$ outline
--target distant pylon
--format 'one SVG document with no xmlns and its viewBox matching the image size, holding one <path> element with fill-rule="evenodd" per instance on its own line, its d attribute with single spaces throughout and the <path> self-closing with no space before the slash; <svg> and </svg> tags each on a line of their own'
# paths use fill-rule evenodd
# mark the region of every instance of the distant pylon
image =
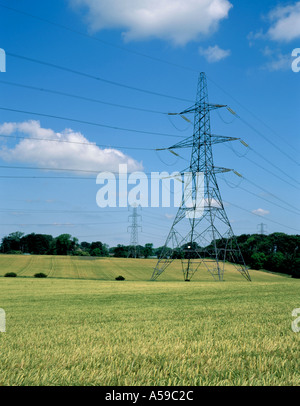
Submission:
<svg viewBox="0 0 300 406">
<path fill-rule="evenodd" d="M 129 220 L 130 218 L 132 219 L 131 224 L 127 229 L 131 229 L 130 238 L 130 244 L 128 252 L 128 257 L 136 258 L 139 256 L 138 243 L 138 229 L 142 226 L 138 225 L 138 218 L 142 216 L 137 214 L 137 207 L 133 207 L 133 213 L 129 216 Z"/>
<path fill-rule="evenodd" d="M 237 138 L 219 136 L 211 134 L 210 119 L 210 111 L 226 106 L 215 104 L 210 104 L 208 100 L 207 82 L 205 73 L 201 73 L 199 77 L 196 101 L 195 105 L 178 114 L 183 116 L 189 113 L 194 113 L 194 131 L 192 136 L 168 148 L 172 151 L 177 148 L 192 148 L 190 164 L 186 171 L 190 172 L 192 203 L 187 206 L 183 195 L 181 206 L 178 211 L 152 276 L 152 280 L 156 280 L 176 258 L 181 260 L 182 269 L 185 281 L 189 281 L 202 264 L 215 279 L 223 280 L 225 262 L 231 262 L 234 266 L 247 280 L 251 281 L 248 271 L 229 220 L 225 211 L 217 181 L 216 174 L 230 171 L 232 170 L 214 166 L 212 146 L 214 144 L 237 140 Z M 199 216 L 199 199 L 202 199 L 203 212 Z M 199 174 L 203 174 L 203 182 L 199 184 Z M 202 188 L 202 193 L 199 198 L 199 189 Z M 170 247 L 172 251 L 170 256 Z"/>
<path fill-rule="evenodd" d="M 267 227 L 267 225 L 263 223 L 259 223 L 261 224 L 258 224 L 260 234 L 263 235 L 265 235 L 265 232 L 264 227 Z"/>
</svg>

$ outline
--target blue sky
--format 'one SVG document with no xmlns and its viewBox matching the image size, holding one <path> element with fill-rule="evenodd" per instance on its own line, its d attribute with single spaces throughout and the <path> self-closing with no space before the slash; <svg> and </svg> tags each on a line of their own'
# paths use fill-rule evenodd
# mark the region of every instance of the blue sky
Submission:
<svg viewBox="0 0 300 406">
<path fill-rule="evenodd" d="M 234 169 L 245 177 L 243 181 L 233 173 L 218 175 L 219 186 L 235 234 L 257 233 L 259 223 L 265 223 L 265 231 L 296 234 L 299 229 L 299 117 L 300 73 L 292 72 L 292 50 L 300 47 L 300 2 L 271 1 L 197 0 L 109 0 L 43 0 L 0 0 L 0 47 L 6 51 L 6 72 L 0 75 L 0 238 L 14 231 L 30 232 L 58 235 L 66 232 L 84 241 L 103 241 L 111 246 L 129 243 L 128 224 L 129 208 L 98 208 L 95 197 L 100 186 L 96 184 L 96 172 L 117 170 L 119 163 L 129 163 L 131 170 L 175 172 L 185 169 L 188 165 L 190 150 L 180 150 L 181 159 L 166 151 L 156 152 L 156 148 L 167 147 L 192 134 L 193 126 L 178 116 L 169 116 L 164 113 L 181 111 L 194 103 L 199 72 L 207 73 L 210 102 L 229 105 L 239 116 L 234 116 L 226 109 L 211 113 L 212 133 L 241 138 L 252 148 L 246 148 L 239 142 L 214 146 L 215 165 Z M 149 208 L 141 209 L 139 243 L 153 242 L 155 246 L 163 245 L 177 208 Z M 59 140 L 64 142 L 39 141 L 35 138 Z M 81 143 L 95 143 L 100 146 L 86 146 Z"/>
</svg>

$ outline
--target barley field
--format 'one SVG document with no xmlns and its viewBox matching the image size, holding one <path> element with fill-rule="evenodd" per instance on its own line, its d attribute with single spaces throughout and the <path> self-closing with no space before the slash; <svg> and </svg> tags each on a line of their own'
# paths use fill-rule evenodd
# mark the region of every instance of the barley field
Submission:
<svg viewBox="0 0 300 406">
<path fill-rule="evenodd" d="M 149 281 L 155 260 L 113 259 L 98 259 L 92 260 L 69 257 L 4 256 L 0 258 L 0 275 L 10 272 L 17 272 L 18 278 L 0 278 L 0 307 L 6 311 L 6 333 L 0 333 L 0 385 L 5 386 L 96 386 L 141 386 L 145 385 L 222 386 L 232 385 L 239 386 L 296 386 L 300 384 L 299 346 L 300 334 L 291 331 L 292 309 L 300 307 L 300 281 L 263 272 L 251 271 L 252 283 L 248 282 L 229 265 L 225 277 L 225 282 L 215 282 L 210 275 L 201 272 L 190 282 L 184 282 L 178 264 L 166 271 L 158 281 Z M 37 272 L 48 273 L 48 278 L 40 279 L 31 277 Z M 114 281 L 117 275 L 124 275 L 126 281 Z"/>
</svg>

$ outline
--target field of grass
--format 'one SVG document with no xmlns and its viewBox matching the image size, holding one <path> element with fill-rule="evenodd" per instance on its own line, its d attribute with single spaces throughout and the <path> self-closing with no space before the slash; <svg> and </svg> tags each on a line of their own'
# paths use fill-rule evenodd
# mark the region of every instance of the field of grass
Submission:
<svg viewBox="0 0 300 406">
<path fill-rule="evenodd" d="M 91 261 L 64 257 L 34 257 L 0 256 L 0 275 L 12 271 L 18 274 L 17 278 L 0 278 L 0 307 L 6 311 L 6 333 L 0 333 L 0 385 L 96 385 L 107 386 L 130 385 L 136 386 L 147 385 L 238 385 L 300 385 L 299 350 L 300 333 L 294 333 L 291 328 L 292 310 L 300 307 L 300 281 L 257 271 L 251 271 L 253 282 L 249 283 L 229 268 L 223 283 L 216 282 L 204 273 L 189 283 L 184 282 L 178 264 L 165 272 L 160 280 L 150 282 L 154 260 L 100 259 Z M 45 272 L 50 276 L 45 279 L 30 278 L 35 272 Z M 126 281 L 115 281 L 114 276 L 125 275 Z"/>
<path fill-rule="evenodd" d="M 22 255 L 0 255 L 0 276 L 4 276 L 8 272 L 15 272 L 20 277 L 31 277 L 40 272 L 45 273 L 48 277 L 55 278 L 90 279 L 104 280 L 109 281 L 120 275 L 124 276 L 127 281 L 145 281 L 150 280 L 157 261 L 156 259 L 138 259 L 110 258 L 59 256 L 42 256 L 34 255 L 30 256 Z M 181 262 L 177 260 L 158 278 L 162 281 L 179 281 L 183 280 L 183 276 L 181 268 Z M 259 281 L 282 280 L 282 277 L 274 274 L 257 271 L 250 271 L 251 277 L 253 281 Z M 240 281 L 244 280 L 243 276 L 230 264 L 226 264 L 224 280 L 229 281 Z M 206 269 L 203 264 L 193 277 L 193 281 L 212 281 L 213 277 Z"/>
</svg>

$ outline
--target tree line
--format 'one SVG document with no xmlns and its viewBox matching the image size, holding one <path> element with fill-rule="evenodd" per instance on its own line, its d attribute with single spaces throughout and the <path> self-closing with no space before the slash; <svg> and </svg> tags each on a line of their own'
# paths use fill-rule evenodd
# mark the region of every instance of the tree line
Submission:
<svg viewBox="0 0 300 406">
<path fill-rule="evenodd" d="M 262 235 L 258 234 L 250 235 L 242 235 L 236 238 L 241 249 L 245 262 L 253 269 L 264 269 L 272 272 L 276 272 L 290 275 L 296 278 L 300 278 L 300 235 L 287 235 L 283 233 L 275 233 L 268 235 Z"/>
<path fill-rule="evenodd" d="M 110 247 L 106 244 L 99 241 L 91 242 L 83 242 L 79 243 L 78 239 L 68 234 L 62 234 L 57 237 L 49 235 L 32 233 L 27 235 L 20 232 L 14 232 L 3 238 L 0 248 L 0 253 L 5 254 L 23 254 L 46 255 L 68 255 L 102 257 L 111 256 L 124 258 L 132 256 L 131 251 L 131 246 L 119 244 L 115 247 Z M 282 233 L 274 233 L 269 235 L 251 234 L 244 234 L 237 237 L 237 241 L 242 252 L 246 264 L 252 269 L 264 269 L 273 272 L 284 273 L 300 279 L 300 235 L 289 235 Z M 152 243 L 148 243 L 143 246 L 139 245 L 136 248 L 137 257 L 147 258 L 152 257 L 159 257 L 162 251 L 163 247 L 154 248 Z M 182 249 L 174 252 L 168 247 L 168 254 L 173 256 L 173 258 L 180 258 L 189 254 L 184 245 Z M 194 251 L 199 248 L 196 243 L 192 243 L 192 247 Z"/>
<path fill-rule="evenodd" d="M 33 233 L 26 235 L 23 233 L 18 231 L 10 234 L 4 237 L 0 246 L 0 253 L 5 254 L 21 254 L 44 255 L 63 255 L 86 256 L 103 257 L 107 256 L 124 257 L 128 257 L 131 246 L 118 245 L 110 248 L 108 245 L 99 241 L 91 242 L 83 242 L 79 243 L 78 239 L 68 234 L 62 234 L 57 237 L 50 235 Z M 148 243 L 144 246 L 138 246 L 137 249 L 138 256 L 146 258 L 150 256 L 154 255 L 153 244 Z"/>
</svg>

